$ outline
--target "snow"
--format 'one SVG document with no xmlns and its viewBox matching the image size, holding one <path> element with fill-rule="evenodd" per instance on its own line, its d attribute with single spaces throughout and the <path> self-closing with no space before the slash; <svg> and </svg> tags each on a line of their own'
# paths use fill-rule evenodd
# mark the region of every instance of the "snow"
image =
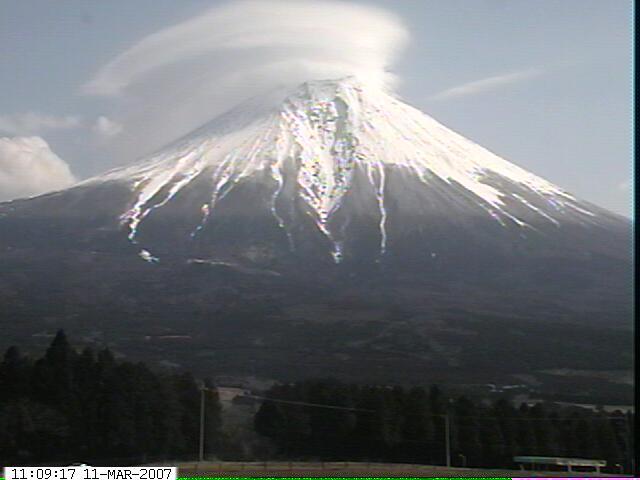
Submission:
<svg viewBox="0 0 640 480">
<path fill-rule="evenodd" d="M 151 254 L 148 250 L 142 249 L 138 254 L 138 256 L 144 260 L 149 263 L 158 263 L 160 259 L 156 257 Z"/>
<path fill-rule="evenodd" d="M 287 226 L 275 207 L 286 178 L 295 178 L 297 194 L 306 204 L 318 228 L 334 245 L 333 257 L 337 263 L 342 257 L 340 233 L 331 230 L 329 220 L 340 208 L 347 192 L 351 191 L 355 172 L 361 171 L 368 180 L 378 202 L 381 254 L 386 249 L 386 168 L 391 167 L 405 169 L 428 188 L 433 188 L 438 179 L 456 189 L 463 188 L 491 218 L 503 225 L 510 221 L 522 228 L 528 225 L 504 203 L 507 198 L 557 226 L 558 220 L 520 195 L 501 191 L 485 181 L 489 176 L 503 178 L 541 198 L 550 212 L 570 209 L 589 217 L 595 214 L 575 205 L 576 199 L 558 187 L 501 158 L 384 91 L 365 85 L 352 77 L 336 81 L 308 82 L 278 102 L 268 99 L 254 99 L 219 117 L 196 132 L 139 164 L 107 173 L 87 182 L 122 181 L 130 183 L 134 198 L 132 207 L 121 215 L 121 221 L 128 227 L 130 239 L 134 242 L 140 225 L 153 210 L 161 208 L 196 179 L 208 179 L 211 189 L 209 202 L 201 206 L 201 220 L 192 233 L 194 237 L 204 228 L 218 201 L 226 195 L 240 182 L 257 174 L 267 172 L 274 185 L 271 209 L 275 222 L 286 231 Z"/>
</svg>

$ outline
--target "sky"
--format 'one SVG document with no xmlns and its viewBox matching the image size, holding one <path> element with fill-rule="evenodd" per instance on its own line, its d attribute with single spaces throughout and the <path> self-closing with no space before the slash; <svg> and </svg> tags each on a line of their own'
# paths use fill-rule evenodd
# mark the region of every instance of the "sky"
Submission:
<svg viewBox="0 0 640 480">
<path fill-rule="evenodd" d="M 0 200 L 42 193 L 135 161 L 195 128 L 243 99 L 275 87 L 318 77 L 332 78 L 354 73 L 381 85 L 449 127 L 512 162 L 552 182 L 579 197 L 628 217 L 632 212 L 632 1 L 622 0 L 258 0 L 227 1 L 209 0 L 23 0 L 0 2 Z"/>
</svg>

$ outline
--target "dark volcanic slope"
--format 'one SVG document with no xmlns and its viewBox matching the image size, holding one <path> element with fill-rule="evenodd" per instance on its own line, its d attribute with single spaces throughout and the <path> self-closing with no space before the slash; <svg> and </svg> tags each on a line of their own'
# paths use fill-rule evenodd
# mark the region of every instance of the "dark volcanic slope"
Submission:
<svg viewBox="0 0 640 480">
<path fill-rule="evenodd" d="M 282 378 L 335 375 L 354 380 L 409 382 L 515 382 L 507 376 L 560 368 L 618 370 L 630 366 L 630 265 L 623 255 L 613 255 L 626 238 L 623 224 L 618 232 L 595 226 L 558 229 L 554 238 L 535 232 L 525 239 L 496 225 L 464 226 L 432 221 L 433 227 L 389 237 L 388 252 L 380 257 L 373 222 L 361 217 L 353 220 L 343 263 L 335 264 L 328 255 L 320 256 L 325 238 L 317 232 L 291 252 L 287 237 L 263 214 L 238 211 L 234 206 L 251 204 L 243 192 L 259 188 L 249 184 L 227 197 L 230 208 L 221 207 L 219 217 L 195 240 L 186 243 L 178 233 L 187 221 L 169 213 L 150 219 L 137 244 L 130 243 L 114 212 L 121 209 L 121 189 L 114 186 L 93 190 L 77 190 L 1 205 L 0 312 L 5 344 L 47 341 L 31 335 L 63 327 L 90 342 L 106 343 L 130 357 L 173 362 L 206 374 L 245 375 Z M 142 244 L 160 257 L 159 263 L 149 263 L 138 256 Z M 296 234 L 305 239 L 304 229 L 315 232 L 311 221 Z M 191 338 L 169 339 L 166 335 L 185 335 Z"/>
</svg>

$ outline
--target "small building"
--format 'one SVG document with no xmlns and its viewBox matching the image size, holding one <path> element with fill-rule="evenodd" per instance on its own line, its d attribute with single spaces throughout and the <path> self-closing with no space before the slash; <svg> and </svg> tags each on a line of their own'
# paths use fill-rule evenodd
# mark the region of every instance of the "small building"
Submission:
<svg viewBox="0 0 640 480">
<path fill-rule="evenodd" d="M 217 386 L 216 389 L 218 393 L 219 400 L 224 403 L 225 402 L 232 402 L 236 397 L 248 395 L 250 394 L 250 391 L 244 388 L 236 386 Z"/>
<path fill-rule="evenodd" d="M 594 468 L 596 472 L 600 473 L 600 468 L 606 466 L 606 460 L 584 459 L 577 458 L 555 457 L 527 456 L 514 456 L 513 458 L 514 462 L 518 464 L 522 470 L 527 469 L 532 470 L 536 470 L 536 466 L 540 466 L 540 469 L 547 469 L 543 467 L 556 466 L 564 466 L 569 472 L 573 471 L 573 467 L 583 467 Z"/>
</svg>

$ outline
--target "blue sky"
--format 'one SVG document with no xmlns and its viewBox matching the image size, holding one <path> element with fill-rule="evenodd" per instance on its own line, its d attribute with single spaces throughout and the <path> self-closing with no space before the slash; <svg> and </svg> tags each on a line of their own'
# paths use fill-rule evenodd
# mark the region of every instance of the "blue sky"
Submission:
<svg viewBox="0 0 640 480">
<path fill-rule="evenodd" d="M 404 100 L 490 150 L 584 199 L 630 217 L 632 180 L 631 130 L 632 2 L 623 0 L 362 0 L 347 3 L 382 9 L 409 35 L 405 47 L 382 53 L 399 82 L 395 90 Z M 172 82 L 206 72 L 212 57 L 203 56 L 189 61 L 179 73 L 167 69 L 144 76 L 143 86 L 135 85 L 121 95 L 92 95 L 85 88 L 111 62 L 145 37 L 233 2 L 194 0 L 65 0 L 25 0 L 0 3 L 0 137 L 41 136 L 79 179 L 124 164 L 170 141 L 181 131 L 166 126 L 178 123 L 185 128 L 207 114 L 199 104 L 197 115 L 186 111 L 174 117 L 165 97 L 174 92 Z M 396 38 L 393 29 L 368 27 L 369 14 L 364 10 L 362 24 L 355 22 L 351 38 L 324 37 L 319 25 L 317 42 L 353 42 L 353 33 L 365 36 L 380 35 L 379 49 Z M 237 67 L 238 58 L 215 56 L 217 73 Z M 261 28 L 248 20 L 245 28 Z M 211 104 L 212 115 L 221 106 Z M 155 106 L 154 97 L 164 101 Z"/>
</svg>

